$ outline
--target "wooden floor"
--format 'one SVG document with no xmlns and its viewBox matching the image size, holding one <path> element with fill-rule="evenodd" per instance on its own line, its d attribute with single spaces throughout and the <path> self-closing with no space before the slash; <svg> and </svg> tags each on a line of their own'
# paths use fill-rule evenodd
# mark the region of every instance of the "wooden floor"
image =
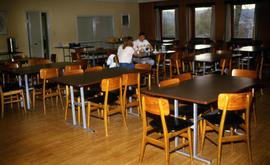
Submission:
<svg viewBox="0 0 270 165">
<path fill-rule="evenodd" d="M 92 127 L 97 131 L 94 133 L 88 132 L 79 127 L 75 127 L 71 125 L 71 121 L 67 122 L 64 121 L 64 111 L 54 105 L 47 108 L 47 115 L 43 115 L 40 108 L 30 111 L 25 115 L 16 110 L 7 112 L 4 119 L 0 120 L 0 165 L 25 164 L 56 164 L 71 165 L 80 164 L 103 165 L 135 165 L 139 164 L 138 160 L 139 156 L 141 137 L 141 122 L 138 117 L 129 115 L 127 120 L 128 126 L 128 130 L 123 126 L 120 115 L 113 116 L 110 121 L 109 132 L 109 137 L 105 137 L 104 129 L 102 120 L 96 119 L 92 119 Z M 253 165 L 270 165 L 270 86 L 263 90 L 265 94 L 257 99 L 258 117 L 258 122 L 256 128 L 252 120 L 252 143 Z M 239 143 L 234 145 L 235 147 L 233 153 L 230 145 L 223 146 L 222 159 L 222 165 L 248 165 L 248 157 L 247 148 L 245 143 Z M 143 164 L 148 165 L 155 165 L 164 164 L 164 153 L 161 149 L 148 145 L 146 151 Z M 216 162 L 216 157 L 217 147 L 207 141 L 202 155 L 212 160 L 214 165 Z M 189 158 L 173 153 L 170 158 L 171 165 L 182 164 L 191 164 Z M 205 164 L 194 160 L 193 164 L 198 165 Z"/>
</svg>

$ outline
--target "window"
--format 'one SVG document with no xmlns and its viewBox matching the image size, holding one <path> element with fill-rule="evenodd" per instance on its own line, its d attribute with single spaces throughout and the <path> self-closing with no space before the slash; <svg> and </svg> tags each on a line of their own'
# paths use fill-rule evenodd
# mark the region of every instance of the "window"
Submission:
<svg viewBox="0 0 270 165">
<path fill-rule="evenodd" d="M 212 7 L 196 7 L 195 10 L 195 37 L 198 38 L 210 38 L 211 30 L 211 25 L 212 11 Z"/>
<path fill-rule="evenodd" d="M 255 8 L 255 4 L 245 4 L 243 5 L 234 5 L 233 8 L 233 24 L 233 37 L 236 38 L 253 38 L 254 32 L 254 22 Z"/>
<path fill-rule="evenodd" d="M 113 36 L 114 32 L 113 23 L 113 17 L 111 16 L 90 16 L 88 17 L 79 17 L 77 18 L 78 32 L 78 38 L 79 42 L 99 41 L 104 41 L 108 40 L 109 37 Z"/>
<path fill-rule="evenodd" d="M 176 17 L 175 13 L 176 15 L 175 9 L 167 9 L 165 10 L 161 10 L 162 29 L 162 38 L 176 38 Z"/>
</svg>

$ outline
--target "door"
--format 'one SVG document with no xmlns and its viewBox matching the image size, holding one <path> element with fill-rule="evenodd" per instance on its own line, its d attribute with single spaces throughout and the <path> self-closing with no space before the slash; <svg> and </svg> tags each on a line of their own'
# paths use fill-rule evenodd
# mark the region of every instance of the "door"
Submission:
<svg viewBox="0 0 270 165">
<path fill-rule="evenodd" d="M 28 37 L 29 49 L 29 53 L 30 57 L 35 57 L 48 58 L 49 56 L 48 36 L 47 21 L 47 14 L 39 11 L 30 11 L 26 13 L 27 17 L 27 25 Z"/>
</svg>

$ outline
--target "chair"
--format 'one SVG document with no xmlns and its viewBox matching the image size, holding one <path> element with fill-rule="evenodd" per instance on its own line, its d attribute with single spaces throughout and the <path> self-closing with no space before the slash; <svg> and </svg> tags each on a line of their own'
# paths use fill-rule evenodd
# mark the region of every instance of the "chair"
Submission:
<svg viewBox="0 0 270 165">
<path fill-rule="evenodd" d="M 88 115 L 87 119 L 87 123 L 88 129 L 90 126 L 90 121 L 91 111 L 99 109 L 103 110 L 103 115 L 105 131 L 105 135 L 108 136 L 108 117 L 117 113 L 121 113 L 124 125 L 126 126 L 126 119 L 124 107 L 123 103 L 122 86 L 122 78 L 120 77 L 114 77 L 112 78 L 103 79 L 100 85 L 101 86 L 101 90 L 103 93 L 103 95 L 100 95 L 96 97 L 90 98 L 88 104 L 87 109 Z"/>
<path fill-rule="evenodd" d="M 177 77 L 180 81 L 181 82 L 192 79 L 193 77 L 192 78 L 192 73 L 188 72 L 187 73 L 183 73 L 176 76 L 176 79 Z"/>
<path fill-rule="evenodd" d="M 17 80 L 18 81 L 16 76 L 10 75 L 9 74 L 5 75 L 6 74 L 2 73 L 2 83 L 4 84 L 11 83 L 15 84 L 13 83 L 17 84 Z M 4 66 L 5 68 L 14 69 L 19 68 L 19 64 L 17 63 L 12 63 L 14 62 L 6 64 Z"/>
<path fill-rule="evenodd" d="M 229 94 L 227 93 L 219 94 L 218 99 L 218 110 L 202 116 L 204 120 L 203 119 L 202 139 L 202 143 L 201 141 L 202 146 L 201 150 L 203 150 L 205 138 L 209 139 L 210 141 L 214 143 L 218 146 L 217 165 L 221 165 L 221 151 L 223 143 L 244 141 L 247 142 L 248 148 L 250 164 L 252 161 L 251 151 L 250 138 L 250 124 L 249 117 L 250 107 L 252 100 L 252 95 L 249 91 L 248 93 L 239 93 Z M 218 138 L 217 142 L 211 139 L 210 137 L 206 136 L 206 131 L 213 131 L 218 134 Z M 236 129 L 241 129 L 242 131 L 240 134 L 233 131 Z M 231 131 L 228 133 L 226 133 L 225 129 L 229 129 Z"/>
<path fill-rule="evenodd" d="M 147 89 L 151 89 L 151 65 L 149 64 L 135 64 L 135 69 L 143 70 L 147 72 L 146 73 L 142 73 L 140 74 L 141 78 L 141 80 L 144 82 L 142 83 L 141 84 L 141 85 L 146 86 L 149 88 Z M 148 84 L 147 82 L 148 79 Z"/>
<path fill-rule="evenodd" d="M 162 87 L 160 88 L 165 87 L 176 85 L 180 83 L 180 80 L 177 78 L 174 78 L 165 80 L 159 82 L 159 87 Z"/>
<path fill-rule="evenodd" d="M 153 75 L 156 81 L 156 84 L 160 83 L 159 82 L 159 77 L 162 73 L 163 75 L 163 79 L 166 79 L 166 71 L 165 58 L 165 54 L 161 53 L 160 53 L 156 55 L 156 67 L 152 68 L 153 69 L 152 72 L 153 70 Z"/>
<path fill-rule="evenodd" d="M 67 65 L 66 67 L 65 65 L 64 72 L 68 73 L 67 74 L 71 73 L 72 75 L 72 71 L 75 70 L 80 70 L 81 69 L 81 65 Z M 65 75 L 65 74 L 64 73 L 64 75 Z"/>
<path fill-rule="evenodd" d="M 172 54 L 170 59 L 164 61 L 168 62 L 166 64 L 166 66 L 169 66 L 170 70 L 170 78 L 173 78 L 173 75 L 175 71 L 175 69 L 178 76 L 180 73 L 180 69 L 182 66 L 181 60 L 180 53 L 181 52 L 177 51 L 173 54 Z"/>
<path fill-rule="evenodd" d="M 163 149 L 165 150 L 165 155 L 166 165 L 170 164 L 169 163 L 169 153 L 176 151 L 184 147 L 189 146 L 189 151 L 191 162 L 193 158 L 192 155 L 191 128 L 189 127 L 192 126 L 192 122 L 170 116 L 169 104 L 168 100 L 160 98 L 153 97 L 142 95 L 142 114 L 143 128 L 142 126 L 143 135 L 142 139 L 140 157 L 139 161 L 142 162 L 145 151 L 146 145 L 148 143 Z M 174 139 L 179 136 L 184 138 L 187 140 L 182 140 L 180 144 L 171 149 L 170 145 L 170 141 Z"/>
<path fill-rule="evenodd" d="M 71 56 L 72 62 L 76 62 L 81 59 L 81 53 L 79 52 L 71 52 Z"/>
<path fill-rule="evenodd" d="M 1 117 L 3 120 L 4 116 L 4 110 L 5 112 L 4 105 L 7 104 L 11 104 L 11 108 L 13 107 L 13 103 L 18 103 L 18 107 L 20 106 L 19 103 L 22 102 L 23 104 L 24 113 L 26 113 L 26 107 L 24 93 L 22 88 L 20 88 L 13 86 L 4 86 L 0 85 L 1 104 Z"/>
<path fill-rule="evenodd" d="M 51 63 L 52 62 L 48 59 L 41 58 L 38 58 L 34 59 L 28 59 L 28 62 L 27 62 L 29 66 L 43 65 Z"/>
<path fill-rule="evenodd" d="M 233 69 L 232 72 L 232 76 L 243 77 L 255 79 L 257 79 L 258 75 L 257 77 L 257 72 L 252 70 L 240 69 Z M 257 122 L 256 104 L 255 89 L 256 88 L 252 88 L 252 94 L 253 102 L 252 104 L 253 108 L 252 106 L 254 120 L 255 126 Z"/>
<path fill-rule="evenodd" d="M 43 82 L 41 87 L 39 84 L 33 88 L 33 106 L 35 109 L 35 103 L 36 95 L 40 94 L 42 95 L 43 105 L 43 110 L 45 115 L 46 113 L 46 98 L 59 97 L 62 107 L 64 107 L 60 90 L 60 86 L 57 84 L 49 82 L 49 79 L 56 78 L 60 75 L 59 74 L 58 68 L 43 68 L 45 69 L 40 69 L 40 78 L 43 79 Z M 58 99 L 55 100 L 58 102 Z"/>
<path fill-rule="evenodd" d="M 101 66 L 96 66 L 92 67 L 87 67 L 85 71 L 86 72 L 90 72 L 99 71 L 105 69 Z"/>
<path fill-rule="evenodd" d="M 224 75 L 226 72 L 227 76 L 231 71 L 232 67 L 232 57 L 228 56 L 233 53 L 230 52 L 232 51 L 224 50 L 217 50 L 216 53 L 217 55 L 221 56 L 220 63 L 219 62 L 220 69 L 219 73 L 222 75 Z"/>
<path fill-rule="evenodd" d="M 139 114 L 141 114 L 141 108 L 140 91 L 140 73 L 128 73 L 122 75 L 122 79 L 124 87 L 123 102 L 125 109 L 133 107 L 137 107 L 138 113 Z"/>
<path fill-rule="evenodd" d="M 68 76 L 73 75 L 83 74 L 85 72 L 81 69 L 71 69 L 68 67 L 66 68 L 65 68 L 64 72 L 64 76 Z M 67 120 L 68 109 L 70 105 L 70 98 L 69 100 L 70 94 L 69 88 L 66 84 L 66 100 L 65 105 L 66 103 L 65 112 L 65 120 Z M 81 116 L 80 113 L 80 108 L 78 105 L 77 109 L 78 113 L 78 123 L 80 124 L 81 119 L 80 116 Z M 77 97 L 77 101 L 80 102 L 80 97 Z"/>
<path fill-rule="evenodd" d="M 56 63 L 56 54 L 51 54 L 51 59 L 50 59 L 52 63 Z"/>
</svg>

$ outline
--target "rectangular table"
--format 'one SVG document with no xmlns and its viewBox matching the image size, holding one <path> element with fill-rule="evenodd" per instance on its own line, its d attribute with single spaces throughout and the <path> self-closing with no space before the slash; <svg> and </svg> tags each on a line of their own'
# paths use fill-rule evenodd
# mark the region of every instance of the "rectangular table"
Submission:
<svg viewBox="0 0 270 165">
<path fill-rule="evenodd" d="M 75 65 L 79 63 L 65 62 L 57 62 L 59 63 L 54 63 L 42 65 L 29 66 L 25 67 L 16 68 L 12 69 L 8 68 L 1 68 L 0 70 L 4 73 L 6 73 L 16 75 L 19 77 L 19 85 L 22 86 L 22 76 L 24 76 L 25 85 L 26 97 L 27 105 L 27 109 L 30 109 L 30 97 L 29 90 L 28 75 L 34 74 L 38 74 L 40 70 L 40 69 L 47 68 L 63 68 L 68 65 Z"/>
<path fill-rule="evenodd" d="M 146 91 L 142 91 L 142 93 L 165 98 L 174 99 L 174 105 L 175 115 L 178 116 L 178 100 L 193 103 L 193 116 L 194 120 L 193 143 L 193 155 L 195 159 L 208 163 L 212 162 L 208 160 L 199 156 L 198 155 L 197 147 L 198 137 L 198 104 L 207 105 L 216 102 L 220 93 L 229 93 L 240 92 L 245 90 L 250 89 L 256 85 L 257 80 L 246 78 L 235 77 L 215 75 L 207 75 L 205 76 L 199 76 L 191 80 L 185 81 L 180 84 L 180 85 L 163 88 L 154 87 L 150 90 Z"/>
<path fill-rule="evenodd" d="M 86 119 L 85 104 L 84 91 L 84 87 L 86 87 L 95 84 L 100 83 L 102 79 L 107 78 L 121 76 L 122 74 L 136 72 L 147 72 L 144 70 L 137 69 L 117 68 L 112 68 L 108 69 L 104 69 L 99 71 L 84 73 L 85 74 L 67 76 L 59 77 L 58 78 L 51 80 L 53 81 L 60 84 L 67 85 L 70 87 L 71 98 L 71 102 L 72 114 L 73 125 L 77 124 L 76 120 L 74 98 L 74 88 L 76 88 L 80 89 L 80 96 L 81 98 L 82 112 L 83 128 L 86 129 Z"/>
<path fill-rule="evenodd" d="M 248 56 L 247 57 L 247 69 L 251 68 L 250 67 L 250 53 L 257 53 L 261 51 L 262 49 L 261 47 L 257 46 L 245 46 L 238 48 L 234 49 L 234 51 L 242 52 L 246 52 Z"/>
</svg>

